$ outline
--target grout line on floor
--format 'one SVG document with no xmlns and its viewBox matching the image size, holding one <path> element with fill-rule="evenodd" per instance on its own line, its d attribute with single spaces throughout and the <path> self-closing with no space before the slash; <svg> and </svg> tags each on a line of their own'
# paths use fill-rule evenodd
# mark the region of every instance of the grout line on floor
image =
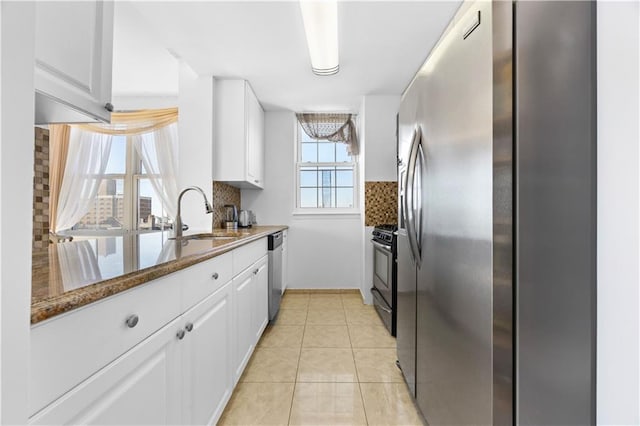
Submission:
<svg viewBox="0 0 640 426">
<path fill-rule="evenodd" d="M 353 345 L 351 341 L 351 333 L 349 327 L 347 323 L 347 330 L 349 338 L 352 355 L 353 362 L 357 381 L 358 388 L 361 399 L 362 407 L 366 424 L 369 425 L 366 408 L 365 406 L 364 399 L 362 392 L 361 384 L 358 370 L 355 355 L 354 349 Z M 345 321 L 346 319 L 346 308 L 343 303 L 343 305 L 345 312 Z"/>
<path fill-rule="evenodd" d="M 300 344 L 298 360 L 296 367 L 296 371 L 294 381 L 294 386 L 291 399 L 289 416 L 287 424 L 290 425 L 291 423 L 291 418 L 293 410 L 293 405 L 296 391 L 298 382 L 298 373 L 300 366 L 300 362 L 302 354 L 302 347 L 304 339 L 306 333 L 308 310 L 308 301 L 305 316 L 305 320 L 303 326 L 303 330 L 302 339 L 300 340 Z"/>
</svg>

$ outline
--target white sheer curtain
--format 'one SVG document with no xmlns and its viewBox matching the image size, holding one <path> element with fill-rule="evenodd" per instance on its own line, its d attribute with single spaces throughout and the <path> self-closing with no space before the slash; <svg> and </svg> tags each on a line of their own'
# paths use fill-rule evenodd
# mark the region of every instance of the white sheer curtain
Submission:
<svg viewBox="0 0 640 426">
<path fill-rule="evenodd" d="M 111 149 L 112 135 L 89 132 L 75 127 L 70 131 L 68 155 L 58 201 L 56 223 L 54 232 L 70 229 L 90 210 L 91 204 L 95 198 L 104 175 Z"/>
<path fill-rule="evenodd" d="M 133 140 L 133 144 L 141 160 L 154 191 L 160 198 L 169 217 L 175 219 L 177 212 L 177 205 L 178 189 L 176 180 L 178 164 L 177 123 L 173 123 L 148 133 L 136 134 L 131 136 Z"/>
</svg>

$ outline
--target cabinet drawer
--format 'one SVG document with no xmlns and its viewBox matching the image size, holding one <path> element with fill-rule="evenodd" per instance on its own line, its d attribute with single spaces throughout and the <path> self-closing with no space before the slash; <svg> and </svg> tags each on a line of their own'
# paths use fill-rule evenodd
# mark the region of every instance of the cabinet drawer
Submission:
<svg viewBox="0 0 640 426">
<path fill-rule="evenodd" d="M 35 413 L 149 336 L 180 314 L 180 285 L 175 273 L 98 302 L 33 327 L 30 334 L 31 343 L 30 358 L 29 395 L 29 416 Z M 139 321 L 132 327 L 127 326 L 126 319 L 133 315 L 137 315 Z"/>
<path fill-rule="evenodd" d="M 259 240 L 233 250 L 233 276 L 235 276 L 267 254 L 267 239 L 266 237 Z"/>
<path fill-rule="evenodd" d="M 183 293 L 182 294 L 181 313 L 195 305 L 230 281 L 232 277 L 232 266 L 233 260 L 232 251 L 195 265 L 181 271 L 180 279 Z"/>
</svg>

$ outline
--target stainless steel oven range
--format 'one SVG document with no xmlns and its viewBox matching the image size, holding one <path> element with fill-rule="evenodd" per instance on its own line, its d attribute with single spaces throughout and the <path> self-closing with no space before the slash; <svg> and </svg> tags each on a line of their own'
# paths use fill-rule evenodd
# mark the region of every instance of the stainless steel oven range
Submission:
<svg viewBox="0 0 640 426">
<path fill-rule="evenodd" d="M 397 225 L 393 224 L 379 225 L 374 228 L 372 241 L 373 249 L 373 286 L 371 290 L 373 298 L 374 306 L 380 317 L 392 336 L 396 335 L 397 278 L 396 253 L 396 237 Z"/>
</svg>

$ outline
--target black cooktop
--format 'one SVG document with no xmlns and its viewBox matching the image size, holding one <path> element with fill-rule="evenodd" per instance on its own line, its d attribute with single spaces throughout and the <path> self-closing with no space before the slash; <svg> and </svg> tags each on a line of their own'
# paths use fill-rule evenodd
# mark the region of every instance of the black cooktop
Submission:
<svg viewBox="0 0 640 426">
<path fill-rule="evenodd" d="M 383 230 L 389 232 L 394 232 L 398 230 L 397 224 L 383 224 L 375 226 L 376 231 L 377 230 Z"/>
</svg>

